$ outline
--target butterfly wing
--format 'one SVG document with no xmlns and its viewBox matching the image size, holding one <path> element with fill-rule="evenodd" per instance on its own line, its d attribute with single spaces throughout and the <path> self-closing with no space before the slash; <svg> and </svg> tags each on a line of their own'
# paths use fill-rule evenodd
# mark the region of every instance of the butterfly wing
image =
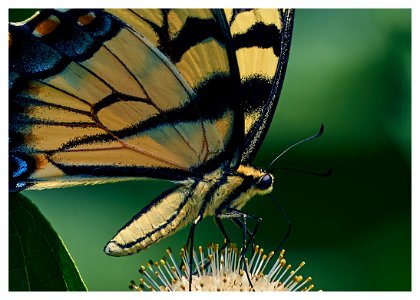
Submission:
<svg viewBox="0 0 420 300">
<path fill-rule="evenodd" d="M 272 119 L 279 99 L 282 86 L 285 75 L 290 48 L 294 17 L 294 11 L 290 9 L 225 9 L 224 11 L 230 30 L 238 64 L 241 82 L 241 101 L 245 122 L 244 126 L 245 136 L 241 162 L 248 165 L 253 160 L 263 141 Z"/>
<path fill-rule="evenodd" d="M 210 9 L 197 10 L 112 10 L 108 12 L 80 10 L 61 11 L 43 10 L 27 22 L 9 25 L 9 89 L 10 115 L 9 137 L 11 190 L 54 187 L 69 185 L 124 180 L 141 177 L 182 180 L 221 165 L 236 153 L 237 141 L 243 134 L 242 115 L 236 101 L 239 85 L 238 76 L 232 76 L 232 62 L 236 59 L 227 44 L 229 38 Z M 200 33 L 191 36 L 192 31 Z"/>
<path fill-rule="evenodd" d="M 250 162 L 261 144 L 273 114 L 282 83 L 287 56 L 293 14 L 289 12 L 256 10 L 123 10 L 93 11 L 79 10 L 65 11 L 45 10 L 26 23 L 10 26 L 9 42 L 10 56 L 9 68 L 11 188 L 15 190 L 112 181 L 143 177 L 183 180 L 220 167 Z M 126 255 L 140 250 L 186 225 L 201 205 L 187 200 L 199 181 L 188 181 L 162 194 L 124 226 L 106 247 L 105 252 L 114 255 Z M 257 38 L 262 33 L 268 37 L 268 44 Z"/>
</svg>

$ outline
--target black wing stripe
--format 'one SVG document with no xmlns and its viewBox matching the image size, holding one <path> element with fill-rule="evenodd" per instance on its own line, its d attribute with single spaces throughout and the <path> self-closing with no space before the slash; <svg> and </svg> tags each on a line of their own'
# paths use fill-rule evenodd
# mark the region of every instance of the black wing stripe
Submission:
<svg viewBox="0 0 420 300">
<path fill-rule="evenodd" d="M 251 11 L 254 9 L 233 9 L 232 11 L 232 15 L 228 21 L 229 26 L 233 25 L 232 24 L 235 20 L 238 14 L 243 13 L 241 12 Z"/>
<path fill-rule="evenodd" d="M 180 61 L 185 52 L 186 52 L 192 47 L 200 43 L 205 40 L 209 39 L 213 39 L 224 45 L 219 26 L 214 20 L 193 18 L 188 18 L 184 26 L 174 39 L 171 40 L 169 46 L 171 51 L 170 54 L 171 59 L 176 63 Z"/>
<path fill-rule="evenodd" d="M 100 110 L 110 106 L 118 102 L 130 101 L 131 102 L 139 102 L 154 106 L 154 105 L 149 99 L 127 95 L 122 93 L 116 92 L 114 92 L 100 101 L 92 105 L 91 114 L 95 117 L 97 116 Z"/>
<path fill-rule="evenodd" d="M 213 10 L 213 14 L 217 20 L 224 37 L 227 52 L 229 60 L 229 66 L 231 74 L 230 79 L 230 87 L 226 89 L 219 89 L 225 92 L 230 91 L 226 96 L 229 100 L 225 102 L 231 104 L 231 108 L 234 112 L 233 136 L 231 138 L 225 150 L 226 156 L 226 161 L 230 164 L 233 169 L 235 169 L 239 166 L 241 159 L 240 157 L 243 150 L 242 147 L 244 140 L 244 117 L 242 105 L 238 99 L 241 95 L 241 84 L 238 63 L 235 52 L 234 44 L 231 35 L 228 22 L 226 16 L 222 10 L 217 9 Z M 210 103 L 214 100 L 209 99 Z"/>
<path fill-rule="evenodd" d="M 242 34 L 237 34 L 233 36 L 234 43 L 236 50 L 241 48 L 254 47 L 254 46 L 262 48 L 272 48 L 275 55 L 278 56 L 280 55 L 281 33 L 277 27 L 273 24 L 268 25 L 261 23 L 255 23 L 249 30 Z"/>
<path fill-rule="evenodd" d="M 40 125 L 60 126 L 64 127 L 77 128 L 82 128 L 93 127 L 91 128 L 97 127 L 97 124 L 92 122 L 63 122 L 44 120 L 39 120 L 32 118 L 30 118 L 27 122 L 21 121 L 21 124 Z M 37 151 L 37 153 L 41 153 L 43 152 Z"/>
<path fill-rule="evenodd" d="M 101 178 L 124 177 L 136 177 L 140 178 L 143 177 L 172 180 L 183 180 L 194 175 L 190 170 L 186 171 L 187 170 L 159 167 L 153 168 L 149 167 L 129 166 L 103 165 L 97 165 L 93 166 L 87 165 L 78 165 L 76 169 L 73 165 L 62 164 L 52 159 L 49 162 L 70 176 L 89 178 Z M 81 174 L 86 174 L 82 176 Z"/>
</svg>

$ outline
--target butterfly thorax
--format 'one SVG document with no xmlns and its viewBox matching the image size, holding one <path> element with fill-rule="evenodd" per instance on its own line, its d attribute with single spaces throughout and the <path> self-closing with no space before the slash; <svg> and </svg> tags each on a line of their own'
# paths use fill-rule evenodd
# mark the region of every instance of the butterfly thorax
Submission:
<svg viewBox="0 0 420 300">
<path fill-rule="evenodd" d="M 204 205 L 206 205 L 204 216 L 212 216 L 224 214 L 230 209 L 241 209 L 251 198 L 257 194 L 266 194 L 272 191 L 273 187 L 273 176 L 262 170 L 257 169 L 251 166 L 242 165 L 235 171 L 229 171 L 217 170 L 204 176 L 203 184 L 208 186 L 206 188 L 207 192 L 202 200 Z M 265 180 L 265 184 L 261 183 Z"/>
</svg>

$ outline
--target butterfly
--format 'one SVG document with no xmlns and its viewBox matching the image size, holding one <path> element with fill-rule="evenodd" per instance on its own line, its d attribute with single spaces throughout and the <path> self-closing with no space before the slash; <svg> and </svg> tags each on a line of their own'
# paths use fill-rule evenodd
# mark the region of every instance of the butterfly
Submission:
<svg viewBox="0 0 420 300">
<path fill-rule="evenodd" d="M 176 186 L 164 192 L 138 213 L 109 241 L 104 250 L 108 255 L 119 256 L 132 254 L 144 249 L 190 224 L 192 229 L 205 217 L 214 216 L 219 224 L 221 218 L 236 218 L 246 215 L 240 210 L 254 195 L 271 193 L 275 176 L 268 171 L 251 166 L 268 130 L 279 99 L 289 56 L 294 16 L 292 9 L 154 9 L 56 10 L 41 10 L 25 22 L 9 24 L 9 191 L 17 192 L 27 189 L 41 189 L 149 178 L 174 181 Z"/>
</svg>

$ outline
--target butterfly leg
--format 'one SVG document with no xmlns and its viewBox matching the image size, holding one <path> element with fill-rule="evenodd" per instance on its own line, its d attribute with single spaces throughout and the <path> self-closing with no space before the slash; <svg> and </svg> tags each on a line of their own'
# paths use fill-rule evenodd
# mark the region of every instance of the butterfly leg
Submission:
<svg viewBox="0 0 420 300">
<path fill-rule="evenodd" d="M 221 221 L 221 218 L 217 217 L 215 217 L 215 220 L 217 225 L 221 231 L 223 236 L 225 240 L 223 245 L 220 249 L 220 251 L 222 251 L 228 246 L 231 241 L 230 237 L 228 236 L 224 227 Z M 209 266 L 210 262 L 211 261 L 207 261 L 205 265 L 204 264 L 204 268 L 206 268 Z M 190 233 L 189 236 L 192 234 L 190 229 Z M 196 271 L 194 274 L 197 273 Z"/>
<path fill-rule="evenodd" d="M 259 227 L 259 225 L 262 220 L 260 217 L 254 216 L 243 212 L 233 208 L 226 208 L 222 212 L 217 213 L 217 218 L 219 218 L 221 225 L 221 218 L 228 218 L 232 220 L 236 225 L 242 229 L 242 237 L 243 239 L 242 244 L 242 248 L 240 256 L 241 256 L 240 260 L 242 265 L 244 269 L 249 283 L 253 291 L 253 286 L 250 277 L 249 273 L 248 268 L 245 262 L 245 254 L 247 250 L 250 243 L 254 241 L 256 233 Z M 256 220 L 257 224 L 254 228 L 252 232 L 247 228 L 247 218 Z M 226 232 L 224 229 L 223 224 L 222 226 L 223 230 L 221 229 L 223 235 L 227 236 Z M 249 240 L 247 240 L 247 235 L 249 236 Z M 243 218 L 243 221 L 239 220 Z"/>
<path fill-rule="evenodd" d="M 252 232 L 246 227 L 245 228 L 249 239 L 247 244 L 246 247 L 248 249 L 250 243 L 252 242 L 252 248 L 255 248 L 255 235 L 259 227 L 260 223 L 263 220 L 260 218 L 255 216 L 251 216 L 257 221 L 257 223 Z M 216 216 L 215 219 L 216 224 L 221 232 L 225 240 L 225 242 L 222 248 L 220 249 L 224 249 L 230 242 L 231 244 L 231 240 L 226 231 L 221 220 L 221 217 Z M 238 218 L 230 218 L 232 221 L 239 229 L 243 230 L 244 226 L 243 222 Z"/>
<path fill-rule="evenodd" d="M 222 249 L 231 242 L 231 240 L 226 231 L 220 217 L 216 216 L 215 215 L 215 219 L 216 225 L 217 225 L 225 240 L 225 242 Z"/>
<path fill-rule="evenodd" d="M 249 238 L 246 247 L 248 249 L 250 243 L 252 242 L 252 247 L 254 250 L 255 246 L 255 236 L 259 228 L 262 218 L 255 216 L 248 215 L 248 217 L 253 218 L 256 222 L 256 224 L 252 232 L 246 227 L 246 231 L 248 235 Z M 232 220 L 235 224 L 238 227 L 242 230 L 244 227 L 244 226 L 243 222 L 239 219 L 235 218 L 236 219 L 232 219 Z"/>
<path fill-rule="evenodd" d="M 192 282 L 193 268 L 192 270 L 193 264 L 193 256 L 194 242 L 195 230 L 196 226 L 200 223 L 204 216 L 205 208 L 207 207 L 207 203 L 203 203 L 200 209 L 199 213 L 197 217 L 192 223 L 187 240 L 187 249 L 189 244 L 189 291 L 191 291 Z"/>
<path fill-rule="evenodd" d="M 200 221 L 200 216 L 194 220 L 194 221 L 191 226 L 187 240 L 187 249 L 189 249 L 189 264 L 188 268 L 189 272 L 189 291 L 191 291 L 192 282 L 193 270 L 192 271 L 193 263 L 193 254 L 194 244 L 195 228 Z"/>
</svg>

